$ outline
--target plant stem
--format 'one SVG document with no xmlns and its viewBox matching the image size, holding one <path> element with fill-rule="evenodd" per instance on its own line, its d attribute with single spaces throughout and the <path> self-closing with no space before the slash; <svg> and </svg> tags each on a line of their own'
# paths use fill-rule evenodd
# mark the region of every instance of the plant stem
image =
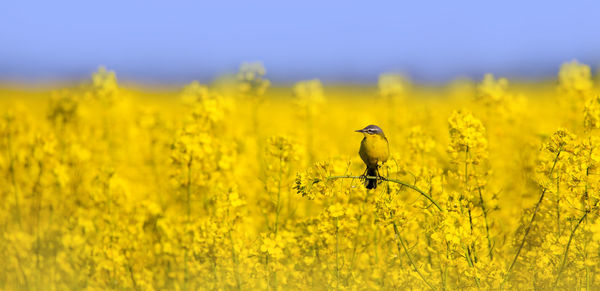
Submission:
<svg viewBox="0 0 600 291">
<path fill-rule="evenodd" d="M 9 168 L 10 178 L 13 190 L 15 202 L 15 211 L 17 219 L 18 226 L 21 227 L 21 211 L 19 199 L 19 191 L 18 185 L 16 181 L 15 159 L 13 152 L 12 145 L 11 134 L 7 134 L 7 150 L 9 162 Z"/>
<path fill-rule="evenodd" d="M 267 270 L 266 282 L 267 290 L 269 290 L 271 289 L 270 285 L 271 285 L 270 281 L 270 277 L 269 260 L 269 255 L 267 252 L 265 260 L 266 272 Z"/>
<path fill-rule="evenodd" d="M 402 185 L 415 191 L 419 193 L 426 198 L 435 205 L 438 210 L 442 211 L 442 209 L 438 203 L 428 194 L 415 186 L 412 185 L 398 180 L 385 178 L 386 177 L 364 176 L 356 176 L 346 175 L 343 175 L 339 176 L 331 176 L 327 178 L 328 180 L 345 179 L 343 178 L 356 179 L 364 178 L 369 179 L 378 179 L 384 181 L 395 183 Z"/>
<path fill-rule="evenodd" d="M 486 235 L 488 243 L 489 254 L 490 260 L 493 260 L 493 256 L 491 239 L 489 231 L 489 226 L 487 214 L 487 209 L 486 209 L 482 195 L 481 188 L 478 187 L 478 191 L 480 200 L 481 208 L 484 216 L 484 220 L 486 229 Z M 476 179 L 476 183 L 478 183 L 477 178 Z"/>
<path fill-rule="evenodd" d="M 398 248 L 398 252 L 402 252 L 400 251 L 400 247 L 401 245 L 413 269 L 419 276 L 430 289 L 435 290 L 436 290 L 425 278 L 423 274 L 421 273 L 417 267 L 404 242 L 399 233 L 397 226 L 395 222 L 392 222 L 393 228 L 394 228 L 395 236 L 399 243 Z"/>
<path fill-rule="evenodd" d="M 465 249 L 465 253 L 466 259 L 468 263 L 471 268 L 474 268 L 474 264 L 473 259 L 471 256 L 471 251 L 468 246 L 466 248 L 463 244 L 463 248 Z M 480 285 L 479 277 L 473 276 L 473 278 L 478 288 L 482 287 Z"/>
<path fill-rule="evenodd" d="M 278 184 L 276 208 L 276 215 L 274 231 L 275 235 L 277 235 L 278 231 L 279 222 L 280 210 L 280 204 L 282 180 L 282 176 L 283 168 L 282 170 L 283 164 L 283 157 L 280 157 L 279 162 L 280 163 L 279 168 Z"/>
<path fill-rule="evenodd" d="M 358 242 L 360 232 L 362 224 L 362 219 L 365 211 L 363 206 L 362 208 L 361 206 L 361 210 L 357 218 L 358 224 L 355 237 L 354 237 L 352 257 L 350 265 L 350 269 L 354 269 L 356 261 L 357 256 Z M 364 191 L 367 193 L 365 193 L 364 204 L 361 205 L 363 205 L 367 204 L 369 193 L 368 191 Z"/>
<path fill-rule="evenodd" d="M 32 193 L 36 198 L 36 231 L 36 243 L 37 241 L 36 250 L 36 267 L 38 279 L 38 287 L 40 290 L 41 288 L 40 284 L 42 283 L 42 275 L 40 263 L 41 241 L 41 222 L 42 200 L 42 193 L 39 189 L 41 184 L 41 180 L 44 170 L 42 161 L 38 161 L 38 166 L 39 170 L 37 178 L 35 183 L 32 189 Z"/>
<path fill-rule="evenodd" d="M 277 239 L 277 235 L 279 227 L 280 205 L 281 197 L 282 181 L 283 177 L 282 172 L 283 174 L 283 158 L 281 155 L 279 159 L 278 187 L 276 207 L 276 216 L 274 230 L 275 239 Z M 277 272 L 273 270 L 273 280 L 274 290 L 277 290 Z"/>
<path fill-rule="evenodd" d="M 192 173 L 193 153 L 190 153 L 189 160 L 187 164 L 187 172 L 186 195 L 186 225 L 189 225 L 190 221 L 191 211 L 191 179 Z M 188 247 L 186 247 L 184 253 L 184 279 L 183 290 L 187 290 L 188 288 L 187 284 L 189 279 L 188 260 Z M 187 230 L 185 234 L 187 236 Z"/>
<path fill-rule="evenodd" d="M 560 222 L 560 203 L 559 205 L 560 199 L 560 175 L 557 175 L 556 184 L 556 220 L 557 232 L 557 236 L 560 236 L 561 231 Z"/>
<path fill-rule="evenodd" d="M 571 243 L 576 231 L 583 220 L 587 217 L 588 211 L 586 210 L 584 214 L 579 220 L 572 231 L 571 232 L 568 242 L 566 246 L 561 265 L 558 271 L 557 276 L 555 280 L 553 285 L 553 289 L 555 289 L 562 272 L 563 272 L 567 259 L 569 250 Z"/>
<path fill-rule="evenodd" d="M 231 248 L 232 258 L 234 264 L 234 268 L 236 283 L 237 290 L 241 290 L 241 282 L 239 274 L 239 263 L 236 252 L 235 253 L 235 248 L 231 229 L 229 229 L 229 236 L 231 244 Z"/>
<path fill-rule="evenodd" d="M 339 232 L 338 223 L 338 217 L 336 217 L 335 220 L 335 228 L 336 248 L 336 290 L 339 290 L 340 275 L 339 272 L 339 241 L 338 230 Z"/>
<path fill-rule="evenodd" d="M 470 197 L 469 178 L 469 174 L 468 169 L 470 152 L 469 154 L 469 147 L 467 146 L 465 150 L 465 166 L 464 170 L 465 180 L 465 187 L 464 191 L 468 194 L 468 198 L 470 201 Z M 468 250 L 470 255 L 472 251 L 472 258 L 469 256 L 471 268 L 474 264 L 473 257 L 476 262 L 477 260 L 477 255 L 475 249 L 475 244 L 476 243 L 472 242 L 470 248 Z M 470 207 L 471 204 L 469 203 L 467 208 L 471 233 L 471 237 L 473 234 L 474 226 L 472 216 L 472 210 Z M 476 282 L 479 288 L 479 282 L 477 278 L 475 278 Z M 465 198 L 461 194 L 461 199 Z"/>
<path fill-rule="evenodd" d="M 511 271 L 516 263 L 517 260 L 522 250 L 533 223 L 539 210 L 539 208 L 547 190 L 545 186 L 541 194 L 539 199 L 535 206 L 534 211 L 530 220 L 525 230 L 524 236 L 510 265 L 499 288 L 501 290 L 509 276 Z M 562 148 L 559 149 L 553 163 L 549 176 L 552 176 L 560 155 Z"/>
<path fill-rule="evenodd" d="M 480 206 L 482 210 L 484 218 L 484 221 L 486 229 L 486 237 L 488 242 L 488 246 L 489 252 L 488 254 L 490 258 L 490 260 L 493 260 L 493 256 L 491 239 L 489 231 L 489 226 L 487 214 L 487 209 L 486 209 L 482 193 L 481 188 L 479 184 L 477 175 L 474 175 L 475 181 L 477 188 L 480 200 Z M 473 167 L 474 169 L 474 164 Z"/>
</svg>

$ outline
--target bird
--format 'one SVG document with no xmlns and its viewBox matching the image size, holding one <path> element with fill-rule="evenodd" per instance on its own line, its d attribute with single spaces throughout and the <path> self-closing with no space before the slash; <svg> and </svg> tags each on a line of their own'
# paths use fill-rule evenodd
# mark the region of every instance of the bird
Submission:
<svg viewBox="0 0 600 291">
<path fill-rule="evenodd" d="M 367 167 L 365 173 L 367 177 L 381 177 L 378 172 L 380 164 L 386 162 L 389 156 L 389 146 L 388 141 L 381 128 L 375 125 L 369 125 L 364 128 L 356 131 L 364 135 L 359 151 L 359 155 Z M 371 178 L 367 178 L 365 185 L 367 189 L 376 189 L 377 185 L 377 179 Z"/>
</svg>

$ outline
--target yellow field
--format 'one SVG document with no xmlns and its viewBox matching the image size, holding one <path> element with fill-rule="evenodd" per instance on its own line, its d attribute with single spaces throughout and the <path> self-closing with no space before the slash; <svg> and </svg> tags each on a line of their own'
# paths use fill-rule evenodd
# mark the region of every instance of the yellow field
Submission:
<svg viewBox="0 0 600 291">
<path fill-rule="evenodd" d="M 587 66 L 574 62 L 563 64 L 556 79 L 545 82 L 514 82 L 488 75 L 478 84 L 465 80 L 438 87 L 413 85 L 398 75 L 381 75 L 379 84 L 371 86 L 346 85 L 324 86 L 317 80 L 301 82 L 292 87 L 271 87 L 260 64 L 242 65 L 236 80 L 223 79 L 207 86 L 193 82 L 183 89 L 139 88 L 118 85 L 114 73 L 101 69 L 87 82 L 57 90 L 5 87 L 0 92 L 0 290 L 116 289 L 121 290 L 266 290 L 476 289 L 537 290 L 553 289 L 600 290 L 600 221 L 598 217 L 600 194 L 600 99 L 597 86 Z M 353 132 L 369 124 L 380 125 L 390 142 L 391 157 L 381 173 L 391 181 L 381 181 L 378 188 L 367 192 L 360 178 L 365 168 L 357 153 L 363 135 Z"/>
</svg>

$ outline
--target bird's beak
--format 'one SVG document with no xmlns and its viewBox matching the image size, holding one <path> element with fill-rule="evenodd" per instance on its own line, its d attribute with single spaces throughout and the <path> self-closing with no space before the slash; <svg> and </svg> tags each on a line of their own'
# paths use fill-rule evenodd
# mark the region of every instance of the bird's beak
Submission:
<svg viewBox="0 0 600 291">
<path fill-rule="evenodd" d="M 355 130 L 355 132 L 364 133 L 364 129 L 359 129 L 361 130 Z"/>
</svg>

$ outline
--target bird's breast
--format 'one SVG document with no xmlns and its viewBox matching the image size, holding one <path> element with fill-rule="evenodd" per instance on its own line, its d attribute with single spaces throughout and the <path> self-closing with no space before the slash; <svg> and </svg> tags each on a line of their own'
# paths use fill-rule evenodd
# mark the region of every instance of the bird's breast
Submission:
<svg viewBox="0 0 600 291">
<path fill-rule="evenodd" d="M 362 159 L 366 164 L 370 166 L 374 166 L 381 162 L 387 161 L 389 154 L 389 150 L 388 143 L 385 137 L 375 136 L 368 136 L 363 139 L 361 145 L 360 154 Z"/>
</svg>

